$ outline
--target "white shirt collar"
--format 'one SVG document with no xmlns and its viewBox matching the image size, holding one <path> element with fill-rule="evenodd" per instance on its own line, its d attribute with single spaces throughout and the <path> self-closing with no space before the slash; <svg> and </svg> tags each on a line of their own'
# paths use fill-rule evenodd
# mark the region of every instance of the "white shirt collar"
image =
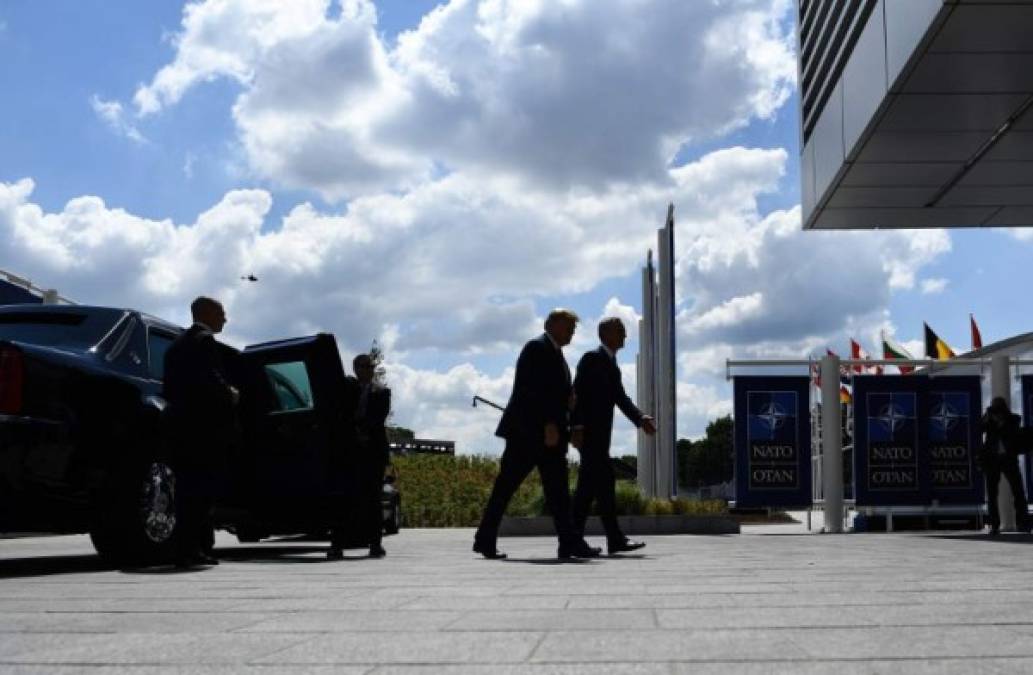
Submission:
<svg viewBox="0 0 1033 675">
<path fill-rule="evenodd" d="M 202 330 L 214 335 L 214 331 L 209 326 L 204 323 L 200 321 L 195 320 L 193 323 L 194 326 L 199 326 Z"/>
<path fill-rule="evenodd" d="M 562 351 L 561 347 L 553 337 L 546 330 L 545 334 L 548 338 L 549 340 L 552 344 L 557 350 Z"/>
<path fill-rule="evenodd" d="M 608 348 L 605 344 L 601 344 L 602 349 L 609 355 L 611 359 L 615 361 L 616 359 L 616 353 Z"/>
</svg>

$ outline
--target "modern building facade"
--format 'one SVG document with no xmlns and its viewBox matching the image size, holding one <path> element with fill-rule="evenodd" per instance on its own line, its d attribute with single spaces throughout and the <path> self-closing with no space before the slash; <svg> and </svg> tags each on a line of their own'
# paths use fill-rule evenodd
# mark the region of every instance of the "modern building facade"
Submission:
<svg viewBox="0 0 1033 675">
<path fill-rule="evenodd" d="M 856 229 L 1005 226 L 1033 226 L 1033 0 L 798 0 L 801 125 L 802 210 L 805 229 Z"/>
</svg>

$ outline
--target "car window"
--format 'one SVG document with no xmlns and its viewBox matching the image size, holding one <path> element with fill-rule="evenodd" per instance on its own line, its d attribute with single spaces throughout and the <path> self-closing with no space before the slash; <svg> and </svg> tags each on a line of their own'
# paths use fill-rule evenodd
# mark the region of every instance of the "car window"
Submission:
<svg viewBox="0 0 1033 675">
<path fill-rule="evenodd" d="M 163 379 L 165 354 L 174 341 L 174 336 L 152 330 L 149 330 L 148 337 L 149 373 L 154 379 Z"/>
<path fill-rule="evenodd" d="M 0 312 L 0 339 L 25 342 L 31 344 L 68 347 L 88 347 L 97 343 L 126 313 L 121 310 L 99 309 L 82 309 L 58 307 L 52 310 L 23 310 L 4 308 L 9 311 Z"/>
<path fill-rule="evenodd" d="M 286 411 L 311 409 L 313 400 L 311 387 L 307 371 L 304 362 L 300 361 L 268 364 L 264 367 L 268 379 L 275 393 L 277 406 L 277 411 Z"/>
</svg>

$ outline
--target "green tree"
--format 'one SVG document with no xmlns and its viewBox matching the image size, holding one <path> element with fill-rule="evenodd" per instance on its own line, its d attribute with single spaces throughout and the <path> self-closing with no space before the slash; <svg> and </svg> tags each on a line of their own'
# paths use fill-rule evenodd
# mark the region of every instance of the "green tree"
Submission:
<svg viewBox="0 0 1033 675">
<path fill-rule="evenodd" d="M 697 441 L 679 440 L 677 446 L 680 471 L 680 477 L 687 486 L 707 485 L 725 482 L 732 479 L 734 468 L 733 421 L 731 416 L 725 416 L 709 422 L 705 436 Z"/>
</svg>

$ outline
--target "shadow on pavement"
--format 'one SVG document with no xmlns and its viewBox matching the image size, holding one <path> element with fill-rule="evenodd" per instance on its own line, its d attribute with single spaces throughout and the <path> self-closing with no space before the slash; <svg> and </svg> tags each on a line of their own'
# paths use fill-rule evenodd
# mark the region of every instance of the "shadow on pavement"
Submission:
<svg viewBox="0 0 1033 675">
<path fill-rule="evenodd" d="M 591 564 L 594 560 L 577 558 L 571 559 L 549 558 L 519 558 L 509 557 L 499 562 L 508 563 L 518 563 L 540 565 L 560 565 L 583 564 Z"/>
<path fill-rule="evenodd" d="M 118 570 L 126 574 L 156 575 L 167 574 L 191 574 L 219 568 L 212 566 L 199 566 L 180 569 L 169 563 L 129 567 L 122 567 L 104 560 L 97 554 L 80 554 L 57 556 L 37 556 L 26 558 L 0 559 L 0 578 L 26 578 L 64 574 L 77 574 Z M 329 561 L 324 558 L 327 546 L 257 546 L 216 549 L 215 553 L 218 559 L 225 562 L 267 564 L 302 564 L 344 562 L 369 559 L 365 551 L 346 554 L 342 560 Z"/>
<path fill-rule="evenodd" d="M 117 569 L 116 565 L 106 562 L 96 554 L 74 555 L 5 559 L 0 559 L 0 578 L 23 578 L 63 574 L 70 574 L 109 571 Z"/>
<path fill-rule="evenodd" d="M 925 536 L 932 538 L 952 540 L 967 541 L 978 543 L 995 543 L 1024 544 L 1029 545 L 1033 544 L 1033 535 L 1026 533 L 1018 533 L 1008 532 L 997 535 L 991 535 L 987 533 L 974 532 L 971 534 L 930 534 Z"/>
</svg>

